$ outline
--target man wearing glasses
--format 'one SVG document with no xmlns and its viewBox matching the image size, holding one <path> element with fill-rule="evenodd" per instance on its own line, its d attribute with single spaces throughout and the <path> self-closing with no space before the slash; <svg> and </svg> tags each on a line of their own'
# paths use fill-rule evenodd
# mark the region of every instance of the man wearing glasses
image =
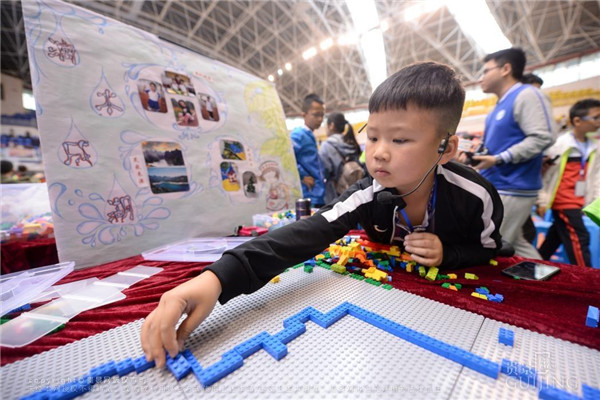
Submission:
<svg viewBox="0 0 600 400">
<path fill-rule="evenodd" d="M 600 196 L 600 161 L 598 157 L 598 145 L 595 140 L 588 138 L 588 134 L 592 134 L 600 129 L 600 99 L 586 99 L 578 102 L 570 109 L 569 116 L 574 131 L 561 135 L 547 153 L 550 159 L 557 159 L 544 174 L 544 185 L 539 195 L 537 213 L 543 216 L 549 206 L 552 210 L 554 220 L 540 249 L 541 256 L 546 260 L 550 259 L 560 244 L 564 245 L 571 264 L 582 266 L 591 266 L 589 245 L 590 237 L 582 218 L 582 208 Z"/>
<path fill-rule="evenodd" d="M 518 48 L 510 48 L 487 55 L 484 59 L 484 68 L 480 83 L 484 93 L 494 93 L 499 99 L 493 111 L 487 116 L 484 133 L 484 144 L 488 151 L 487 155 L 472 156 L 477 170 L 495 186 L 501 197 L 504 207 L 504 218 L 500 231 L 502 238 L 514 246 L 516 254 L 528 258 L 541 259 L 539 253 L 523 236 L 522 226 L 531 213 L 531 209 L 535 205 L 538 192 L 542 187 L 541 169 L 543 151 L 554 142 L 554 126 L 551 106 L 548 101 L 537 88 L 521 83 L 526 60 L 525 52 Z"/>
</svg>

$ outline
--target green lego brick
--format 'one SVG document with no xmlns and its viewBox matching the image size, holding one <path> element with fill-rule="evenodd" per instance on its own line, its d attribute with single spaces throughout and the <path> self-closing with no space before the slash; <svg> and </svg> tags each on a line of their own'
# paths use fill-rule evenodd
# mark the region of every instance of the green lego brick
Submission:
<svg viewBox="0 0 600 400">
<path fill-rule="evenodd" d="M 385 284 L 381 286 L 383 289 L 390 290 L 394 287 L 393 286 L 389 284 Z"/>
<path fill-rule="evenodd" d="M 338 264 L 334 264 L 331 266 L 331 270 L 340 274 L 345 274 L 343 273 L 347 272 L 346 267 Z"/>
</svg>

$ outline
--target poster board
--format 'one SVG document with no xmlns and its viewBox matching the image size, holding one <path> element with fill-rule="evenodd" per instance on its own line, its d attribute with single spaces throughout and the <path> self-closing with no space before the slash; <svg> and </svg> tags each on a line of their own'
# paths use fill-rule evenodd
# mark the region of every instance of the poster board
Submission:
<svg viewBox="0 0 600 400">
<path fill-rule="evenodd" d="M 39 131 L 60 261 L 76 261 L 76 269 L 138 254 L 143 251 L 185 238 L 231 234 L 236 225 L 251 223 L 253 214 L 288 209 L 301 194 L 298 173 L 279 98 L 273 85 L 252 75 L 159 39 L 154 35 L 72 5 L 54 0 L 22 2 Z"/>
</svg>

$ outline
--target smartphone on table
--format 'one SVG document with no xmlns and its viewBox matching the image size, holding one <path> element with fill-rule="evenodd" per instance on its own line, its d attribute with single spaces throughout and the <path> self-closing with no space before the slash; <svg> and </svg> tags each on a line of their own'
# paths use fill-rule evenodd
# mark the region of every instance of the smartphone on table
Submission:
<svg viewBox="0 0 600 400">
<path fill-rule="evenodd" d="M 530 261 L 524 261 L 502 270 L 503 274 L 513 277 L 515 277 L 526 280 L 547 280 L 554 275 L 560 272 L 560 268 L 553 266 Z"/>
</svg>

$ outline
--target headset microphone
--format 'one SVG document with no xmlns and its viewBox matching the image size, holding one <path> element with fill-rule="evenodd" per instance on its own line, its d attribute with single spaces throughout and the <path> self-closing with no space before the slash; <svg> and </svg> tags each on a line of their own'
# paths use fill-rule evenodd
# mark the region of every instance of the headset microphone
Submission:
<svg viewBox="0 0 600 400">
<path fill-rule="evenodd" d="M 433 170 L 438 164 L 445 152 L 448 145 L 448 142 L 450 137 L 450 133 L 448 133 L 446 138 L 441 142 L 438 148 L 439 155 L 436 161 L 426 173 L 421 180 L 413 189 L 408 192 L 404 194 L 399 195 L 395 195 L 387 191 L 382 191 L 377 194 L 377 201 L 383 204 L 395 204 L 401 209 L 405 208 L 406 204 L 402 197 L 407 196 L 415 192 L 424 182 L 427 177 Z"/>
</svg>

